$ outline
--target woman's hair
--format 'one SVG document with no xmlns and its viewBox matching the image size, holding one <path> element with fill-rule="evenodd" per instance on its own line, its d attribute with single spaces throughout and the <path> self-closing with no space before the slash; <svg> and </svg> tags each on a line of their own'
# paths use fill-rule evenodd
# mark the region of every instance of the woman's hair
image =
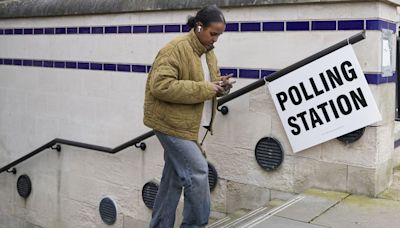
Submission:
<svg viewBox="0 0 400 228">
<path fill-rule="evenodd" d="M 188 18 L 187 25 L 191 28 L 195 27 L 197 22 L 201 22 L 202 23 L 204 27 L 208 27 L 210 23 L 215 22 L 221 22 L 226 23 L 225 20 L 224 16 L 219 8 L 215 5 L 210 5 L 205 7 L 198 11 L 195 17 L 193 16 L 188 16 Z"/>
</svg>

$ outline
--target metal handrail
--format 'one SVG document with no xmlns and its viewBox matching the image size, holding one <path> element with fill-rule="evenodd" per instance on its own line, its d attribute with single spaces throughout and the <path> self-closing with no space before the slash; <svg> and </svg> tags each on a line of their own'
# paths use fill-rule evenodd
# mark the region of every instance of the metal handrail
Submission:
<svg viewBox="0 0 400 228">
<path fill-rule="evenodd" d="M 114 148 L 103 147 L 101 146 L 73 141 L 64 139 L 56 138 L 47 143 L 24 156 L 16 160 L 5 166 L 0 169 L 0 173 L 5 171 L 9 172 L 16 173 L 16 169 L 10 170 L 10 169 L 20 163 L 41 152 L 48 148 L 55 149 L 59 151 L 62 150 L 60 146 L 56 147 L 52 147 L 57 144 L 61 144 L 73 146 L 88 149 L 94 150 L 107 153 L 114 154 L 130 146 L 134 146 L 143 150 L 146 148 L 146 144 L 142 143 L 142 141 L 154 135 L 154 131 L 150 131 L 137 137 L 133 139 Z"/>
<path fill-rule="evenodd" d="M 322 57 L 349 44 L 353 44 L 365 39 L 365 30 L 347 39 L 341 41 L 317 53 L 310 56 L 287 67 L 262 78 L 217 100 L 218 102 L 218 107 L 236 98 L 260 87 L 264 85 L 266 81 L 270 82 L 282 76 Z M 133 146 L 140 147 L 143 151 L 146 146 L 142 141 L 154 135 L 154 131 L 150 131 L 114 148 L 105 147 L 57 138 L 40 147 L 28 154 L 14 161 L 0 169 L 0 173 L 5 171 L 9 172 L 16 173 L 15 167 L 11 172 L 9 169 L 24 161 L 48 148 L 61 150 L 59 146 L 55 148 L 52 145 L 59 144 L 63 144 L 78 147 L 114 154 L 128 147 Z"/>
</svg>

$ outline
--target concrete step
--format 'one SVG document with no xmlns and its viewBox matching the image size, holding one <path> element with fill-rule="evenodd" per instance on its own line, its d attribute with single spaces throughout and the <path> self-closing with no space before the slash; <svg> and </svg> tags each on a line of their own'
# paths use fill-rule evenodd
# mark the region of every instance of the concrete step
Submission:
<svg viewBox="0 0 400 228">
<path fill-rule="evenodd" d="M 230 228 L 243 227 L 257 221 L 265 216 L 273 213 L 277 211 L 283 207 L 287 206 L 288 203 L 292 203 L 294 200 L 298 200 L 296 197 L 287 201 L 276 199 L 269 201 L 266 205 L 259 208 L 253 210 L 245 209 L 241 209 L 236 211 L 221 219 L 217 220 L 212 223 L 210 219 L 210 225 L 207 226 L 207 228 Z"/>
<path fill-rule="evenodd" d="M 251 219 L 256 218 L 261 215 L 272 210 L 272 209 L 277 207 L 285 203 L 286 201 L 278 199 L 274 199 L 270 201 L 266 204 L 267 205 L 261 207 L 254 210 L 244 209 L 240 209 L 220 219 L 215 219 L 211 218 L 209 224 L 206 228 L 212 228 L 233 227 L 239 227 L 239 225 L 251 220 Z"/>
<path fill-rule="evenodd" d="M 313 189 L 311 189 L 299 195 L 293 197 L 289 200 L 285 201 L 272 201 L 265 206 L 248 212 L 238 217 L 235 215 L 230 215 L 208 226 L 210 228 L 253 228 L 274 227 L 291 228 L 289 227 L 298 228 L 316 228 L 325 227 L 316 224 L 312 224 L 312 221 L 317 218 L 326 211 L 340 202 L 350 194 L 343 193 L 324 191 Z"/>
<path fill-rule="evenodd" d="M 209 228 L 217 228 L 224 227 L 230 224 L 232 224 L 238 219 L 245 217 L 251 210 L 245 209 L 240 209 L 236 211 L 221 219 L 215 220 L 217 221 L 212 221 L 212 218 L 209 222 L 209 225 L 206 227 Z"/>
<path fill-rule="evenodd" d="M 265 207 L 261 207 L 257 209 L 253 210 L 239 209 L 241 210 L 236 211 L 233 213 L 207 226 L 207 228 L 228 228 L 240 227 L 247 223 L 256 219 L 260 217 L 266 213 L 267 212 L 271 210 L 272 209 L 266 206 Z"/>
</svg>

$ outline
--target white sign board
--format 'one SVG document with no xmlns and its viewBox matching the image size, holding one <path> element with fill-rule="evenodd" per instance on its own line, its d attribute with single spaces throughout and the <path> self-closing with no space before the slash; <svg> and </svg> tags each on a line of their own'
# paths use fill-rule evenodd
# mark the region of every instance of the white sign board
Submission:
<svg viewBox="0 0 400 228">
<path fill-rule="evenodd" d="M 340 136 L 381 120 L 381 116 L 351 45 L 348 45 L 283 76 L 269 83 L 268 87 L 284 128 L 294 152 L 298 152 L 305 149 Z"/>
<path fill-rule="evenodd" d="M 385 39 L 383 39 L 382 42 L 382 66 L 385 67 L 391 67 L 391 50 L 389 44 L 389 40 Z"/>
</svg>

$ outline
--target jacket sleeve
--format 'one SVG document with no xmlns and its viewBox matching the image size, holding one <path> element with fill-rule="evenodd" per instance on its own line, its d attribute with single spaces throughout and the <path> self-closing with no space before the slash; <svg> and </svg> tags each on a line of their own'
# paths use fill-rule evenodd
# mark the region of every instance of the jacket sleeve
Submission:
<svg viewBox="0 0 400 228">
<path fill-rule="evenodd" d="M 176 53 L 172 52 L 169 55 L 165 54 L 158 56 L 155 64 L 157 68 L 152 69 L 154 72 L 150 79 L 150 90 L 152 95 L 159 99 L 167 102 L 183 104 L 192 104 L 201 103 L 214 97 L 216 93 L 213 89 L 212 83 L 205 81 L 200 81 L 198 82 L 190 80 L 178 80 L 179 64 L 179 58 Z"/>
</svg>

